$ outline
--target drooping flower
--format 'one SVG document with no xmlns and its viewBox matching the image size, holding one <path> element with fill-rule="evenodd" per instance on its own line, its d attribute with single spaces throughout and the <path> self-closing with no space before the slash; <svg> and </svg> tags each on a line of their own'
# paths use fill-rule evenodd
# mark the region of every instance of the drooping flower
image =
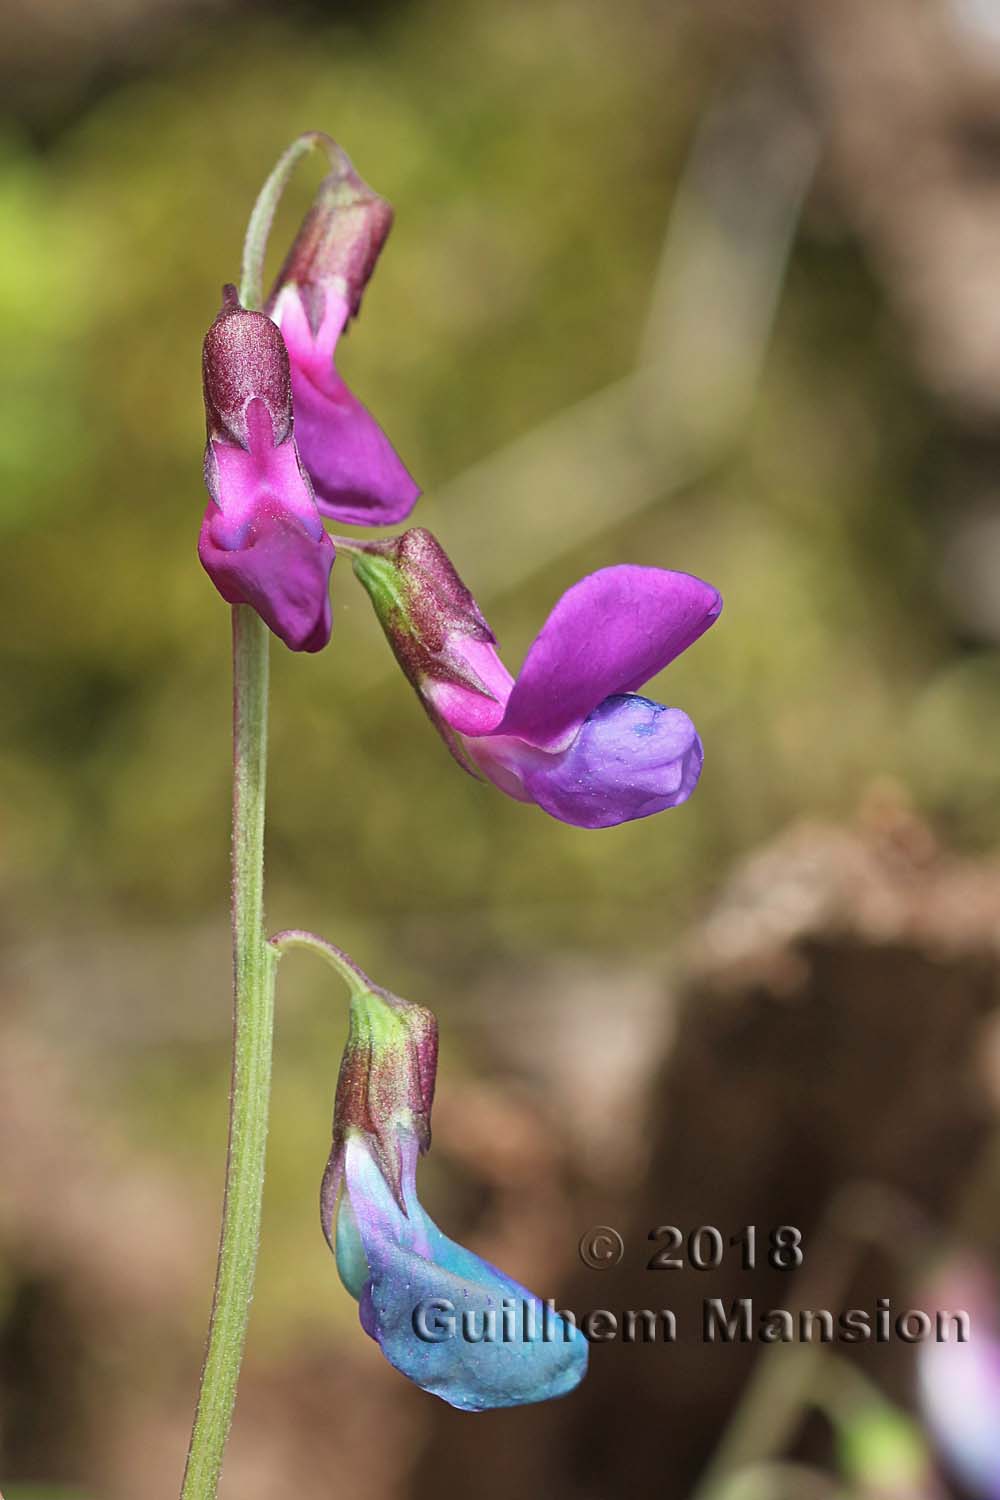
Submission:
<svg viewBox="0 0 1000 1500">
<path fill-rule="evenodd" d="M 338 1083 L 331 1153 L 321 1193 L 322 1223 L 345 1287 L 358 1300 L 361 1325 L 399 1372 L 458 1409 L 473 1411 L 532 1403 L 569 1393 L 584 1376 L 588 1351 L 586 1339 L 551 1307 L 504 1273 L 443 1234 L 422 1208 L 416 1193 L 416 1162 L 430 1142 L 430 1112 L 436 1071 L 437 1027 L 432 1014 L 360 979 L 352 995 L 349 1036 Z"/>
<path fill-rule="evenodd" d="M 972 1255 L 950 1255 L 939 1264 L 922 1290 L 921 1305 L 934 1308 L 939 1314 L 966 1314 L 967 1338 L 960 1338 L 956 1318 L 946 1318 L 947 1338 L 922 1341 L 918 1350 L 918 1393 L 924 1418 L 946 1462 L 970 1493 L 988 1500 L 1000 1500 L 1000 1291 L 986 1266 Z"/>
<path fill-rule="evenodd" d="M 390 525 L 407 517 L 421 492 L 376 421 L 341 379 L 334 361 L 338 341 L 349 320 L 357 314 L 364 290 L 392 224 L 393 210 L 358 176 L 345 152 L 327 140 L 335 166 L 322 183 L 273 287 L 266 309 L 281 329 L 289 352 L 297 442 L 323 514 L 342 523 L 365 525 Z"/>
<path fill-rule="evenodd" d="M 717 590 L 692 575 L 637 565 L 610 566 L 580 580 L 560 598 L 530 648 L 516 681 L 501 661 L 491 629 L 435 537 L 420 527 L 390 540 L 358 544 L 351 554 L 355 571 L 369 594 L 392 649 L 435 724 L 460 762 L 481 772 L 515 800 L 534 802 L 555 818 L 580 827 L 599 828 L 650 815 L 685 802 L 698 782 L 703 760 L 701 741 L 688 715 L 639 695 L 637 689 L 684 651 L 718 618 L 723 603 Z"/>
<path fill-rule="evenodd" d="M 234 287 L 226 287 L 222 308 L 205 338 L 203 353 L 203 376 L 207 431 L 204 473 L 210 499 L 203 518 L 198 547 L 201 562 L 226 602 L 251 605 L 292 650 L 316 651 L 326 645 L 332 631 L 328 581 L 336 552 L 318 511 L 309 479 L 302 469 L 295 445 L 288 355 L 278 329 L 266 315 L 242 309 Z"/>
</svg>

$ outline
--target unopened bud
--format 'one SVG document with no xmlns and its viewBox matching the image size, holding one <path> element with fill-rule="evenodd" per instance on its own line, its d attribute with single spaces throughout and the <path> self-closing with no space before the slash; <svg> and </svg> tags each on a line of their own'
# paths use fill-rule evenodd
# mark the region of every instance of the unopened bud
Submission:
<svg viewBox="0 0 1000 1500">
<path fill-rule="evenodd" d="M 327 290 L 332 290 L 346 299 L 351 317 L 357 314 L 364 291 L 393 222 L 393 209 L 357 174 L 346 153 L 339 149 L 340 163 L 323 179 L 275 282 L 268 305 L 271 309 L 285 286 L 297 285 L 314 332 L 322 322 Z"/>
<path fill-rule="evenodd" d="M 450 730 L 456 726 L 466 733 L 499 719 L 511 678 L 497 656 L 494 636 L 473 597 L 435 537 L 423 528 L 412 529 L 398 537 L 359 544 L 352 554 L 353 569 L 369 595 L 384 632 L 403 671 L 420 696 L 430 716 L 451 745 Z"/>
<path fill-rule="evenodd" d="M 430 1011 L 376 987 L 356 991 L 351 998 L 349 1034 L 339 1073 L 334 1112 L 332 1149 L 323 1188 L 322 1212 L 324 1231 L 330 1236 L 348 1134 L 357 1131 L 366 1137 L 397 1200 L 402 1203 L 400 1134 L 405 1133 L 414 1136 L 422 1153 L 429 1148 L 431 1137 L 430 1119 L 436 1075 L 438 1038 L 436 1018 Z"/>
<path fill-rule="evenodd" d="M 292 401 L 288 353 L 279 330 L 265 314 L 246 310 L 240 305 L 235 286 L 224 287 L 222 308 L 207 333 L 203 347 L 203 386 L 209 439 L 233 440 L 245 449 L 249 447 L 246 414 L 250 401 L 262 399 L 271 417 L 274 447 L 285 441 L 292 428 Z"/>
</svg>

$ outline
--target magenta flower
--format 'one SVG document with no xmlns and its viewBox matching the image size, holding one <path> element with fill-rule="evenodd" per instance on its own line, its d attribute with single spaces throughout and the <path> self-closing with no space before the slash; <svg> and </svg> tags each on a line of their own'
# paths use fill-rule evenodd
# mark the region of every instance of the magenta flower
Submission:
<svg viewBox="0 0 1000 1500">
<path fill-rule="evenodd" d="M 321 185 L 276 282 L 266 308 L 283 333 L 289 351 L 297 444 L 323 514 L 344 524 L 389 525 L 407 517 L 421 492 L 374 418 L 346 386 L 334 363 L 337 343 L 349 319 L 357 314 L 363 292 L 392 223 L 392 208 L 362 181 L 343 152 L 330 141 L 329 147 L 339 163 Z"/>
<path fill-rule="evenodd" d="M 208 436 L 205 457 L 205 481 L 211 497 L 204 515 L 198 546 L 200 560 L 223 598 L 231 604 L 249 604 L 292 650 L 316 651 L 326 645 L 332 630 L 328 583 L 336 551 L 323 526 L 310 483 L 300 463 L 294 439 L 289 360 L 281 335 L 268 316 L 241 308 L 234 287 L 226 287 L 222 309 L 206 336 L 203 353 L 203 377 Z"/>
<path fill-rule="evenodd" d="M 501 661 L 489 626 L 433 535 L 418 528 L 388 541 L 361 544 L 352 559 L 399 661 L 455 755 L 518 801 L 533 802 L 557 819 L 584 828 L 608 827 L 683 804 L 698 782 L 703 760 L 701 741 L 688 715 L 639 695 L 636 690 L 689 647 L 718 617 L 723 603 L 716 589 L 689 574 L 633 565 L 610 566 L 580 580 L 560 598 L 532 645 L 516 681 Z"/>
</svg>

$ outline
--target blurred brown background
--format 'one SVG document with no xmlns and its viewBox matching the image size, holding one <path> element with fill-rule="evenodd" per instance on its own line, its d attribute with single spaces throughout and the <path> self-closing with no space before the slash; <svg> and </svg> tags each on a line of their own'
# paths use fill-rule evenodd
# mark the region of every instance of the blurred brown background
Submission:
<svg viewBox="0 0 1000 1500">
<path fill-rule="evenodd" d="M 990 1142 L 1000 1101 L 997 975 L 1000 892 L 1000 8 L 989 0 L 780 0 L 759 4 L 577 0 L 239 5 L 229 0 L 6 0 L 0 149 L 0 309 L 5 334 L 0 488 L 3 706 L 0 848 L 0 1482 L 8 1499 L 169 1497 L 179 1484 L 210 1296 L 222 1179 L 228 1068 L 228 617 L 194 556 L 202 505 L 199 350 L 261 179 L 299 130 L 329 130 L 397 210 L 397 225 L 340 363 L 426 488 L 416 518 L 441 536 L 515 664 L 557 595 L 582 573 L 614 560 L 653 562 L 706 576 L 727 599 L 720 625 L 653 687 L 692 714 L 707 746 L 702 787 L 681 811 L 598 834 L 564 827 L 461 776 L 422 717 L 343 561 L 334 572 L 335 640 L 318 659 L 274 649 L 268 905 L 272 926 L 311 925 L 348 948 L 379 981 L 437 1010 L 444 1034 L 433 1153 L 423 1167 L 422 1197 L 443 1226 L 538 1291 L 576 1308 L 693 1307 L 706 1294 L 788 1304 L 790 1281 L 776 1272 L 646 1273 L 656 1224 L 802 1227 L 808 1267 L 844 1306 L 882 1294 L 913 1306 L 924 1239 L 1000 1245 Z M 316 1203 L 344 1022 L 343 998 L 320 967 L 297 955 L 281 966 L 273 1123 L 258 1296 L 222 1495 L 332 1497 L 691 1495 L 742 1396 L 759 1350 L 597 1346 L 584 1390 L 552 1407 L 469 1418 L 403 1383 L 362 1333 L 318 1231 Z M 771 1447 L 831 1475 L 840 1465 L 829 1423 L 809 1415 Z M 913 1351 L 865 1349 L 861 1369 L 904 1410 L 914 1409 Z M 576 1242 L 592 1222 L 618 1226 L 627 1247 L 620 1269 L 582 1268 Z M 312 186 L 304 169 L 275 230 L 286 241 Z M 882 1239 L 837 1271 L 844 1238 Z"/>
</svg>

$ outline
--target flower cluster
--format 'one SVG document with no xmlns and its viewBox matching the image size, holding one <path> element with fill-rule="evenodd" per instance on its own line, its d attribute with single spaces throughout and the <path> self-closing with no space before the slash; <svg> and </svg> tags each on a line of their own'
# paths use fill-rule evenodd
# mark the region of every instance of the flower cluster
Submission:
<svg viewBox="0 0 1000 1500">
<path fill-rule="evenodd" d="M 607 566 L 573 584 L 554 605 L 514 678 L 503 663 L 491 628 L 439 542 L 421 527 L 374 542 L 331 537 L 323 524 L 394 526 L 409 517 L 420 490 L 379 425 L 341 378 L 334 363 L 340 336 L 356 313 L 392 224 L 392 209 L 360 179 L 345 154 L 327 136 L 309 135 L 292 146 L 261 193 L 247 240 L 263 252 L 285 163 L 317 144 L 331 163 L 267 299 L 255 293 L 261 275 L 245 273 L 243 294 L 230 285 L 204 343 L 205 479 L 209 495 L 197 548 L 203 566 L 226 602 L 251 607 L 291 650 L 317 652 L 331 637 L 330 579 L 337 549 L 347 552 L 400 666 L 456 759 L 466 770 L 564 823 L 595 830 L 646 817 L 687 801 L 702 773 L 702 742 L 688 714 L 643 696 L 639 690 L 700 637 L 718 617 L 723 603 L 717 589 L 687 573 L 636 565 Z M 416 1198 L 416 1161 L 429 1144 L 438 1029 L 430 1013 L 374 987 L 340 955 L 334 963 L 353 974 L 350 1033 L 339 1079 L 331 1152 L 322 1190 L 322 1223 L 345 1285 L 359 1303 L 361 1322 L 392 1364 L 420 1385 L 465 1411 L 521 1404 L 568 1393 L 586 1372 L 587 1342 L 532 1293 L 440 1232 Z M 426 1337 L 419 1321 L 430 1305 L 505 1322 L 501 1337 Z"/>
<path fill-rule="evenodd" d="M 356 574 L 367 589 L 394 653 L 459 762 L 513 797 L 578 827 L 599 828 L 645 817 L 685 802 L 698 782 L 703 756 L 701 741 L 688 714 L 640 695 L 638 689 L 695 641 L 719 616 L 722 598 L 713 587 L 688 574 L 628 565 L 605 568 L 579 581 L 561 597 L 531 647 L 516 680 L 503 664 L 492 631 L 437 540 L 417 528 L 380 542 L 340 542 L 351 553 Z M 327 644 L 331 630 L 329 580 L 336 550 L 322 520 L 371 526 L 396 524 L 409 516 L 420 490 L 373 417 L 347 387 L 335 368 L 336 344 L 360 303 L 392 224 L 392 209 L 361 179 L 340 147 L 321 137 L 332 162 L 261 311 L 243 308 L 232 286 L 204 343 L 204 386 L 208 433 L 205 468 L 209 497 L 198 554 L 226 601 L 250 604 L 290 649 L 315 651 Z"/>
<path fill-rule="evenodd" d="M 373 417 L 340 378 L 334 362 L 337 343 L 349 319 L 358 312 L 364 289 L 392 223 L 392 211 L 358 176 L 347 157 L 329 141 L 334 166 L 321 185 L 262 312 L 242 308 L 235 287 L 225 288 L 223 308 L 204 341 L 203 372 L 208 438 L 204 471 L 210 498 L 202 528 L 198 556 L 226 602 L 250 604 L 291 650 L 317 651 L 327 644 L 332 630 L 328 583 L 336 551 L 321 518 L 349 524 L 386 525 L 406 519 L 420 491 Z"/>
</svg>

